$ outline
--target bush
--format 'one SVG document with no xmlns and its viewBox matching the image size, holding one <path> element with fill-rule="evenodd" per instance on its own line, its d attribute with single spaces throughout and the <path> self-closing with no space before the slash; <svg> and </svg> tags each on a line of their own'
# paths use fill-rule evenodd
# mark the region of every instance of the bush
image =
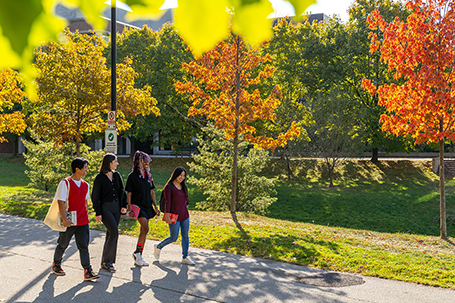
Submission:
<svg viewBox="0 0 455 303">
<path fill-rule="evenodd" d="M 203 130 L 212 134 L 205 138 L 199 137 L 199 154 L 193 155 L 193 163 L 188 163 L 191 171 L 200 177 L 189 177 L 188 182 L 194 184 L 208 196 L 207 200 L 196 203 L 196 207 L 203 210 L 225 211 L 229 209 L 231 199 L 233 155 L 233 142 L 224 139 L 223 132 L 217 131 L 212 126 Z M 236 209 L 240 211 L 264 214 L 269 205 L 277 200 L 270 196 L 275 193 L 274 186 L 275 178 L 269 178 L 259 175 L 269 162 L 268 156 L 268 151 L 251 148 L 248 143 L 244 142 L 239 144 L 238 175 L 238 179 Z"/>
<path fill-rule="evenodd" d="M 53 142 L 43 140 L 35 137 L 33 141 L 22 140 L 27 151 L 24 155 L 25 163 L 30 169 L 25 171 L 33 186 L 44 189 L 46 192 L 53 186 L 58 184 L 61 180 L 71 174 L 71 162 L 75 157 L 76 145 L 72 143 L 67 142 L 60 146 L 56 146 Z M 90 183 L 94 180 L 98 170 L 104 150 L 95 151 L 91 151 L 89 146 L 81 144 L 80 148 L 81 152 L 81 156 L 89 161 L 87 176 L 83 179 Z"/>
</svg>

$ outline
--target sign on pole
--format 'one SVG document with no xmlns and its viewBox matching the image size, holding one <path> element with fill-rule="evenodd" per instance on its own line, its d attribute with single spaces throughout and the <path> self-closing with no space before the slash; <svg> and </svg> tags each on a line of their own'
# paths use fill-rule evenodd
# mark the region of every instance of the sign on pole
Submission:
<svg viewBox="0 0 455 303">
<path fill-rule="evenodd" d="M 105 152 L 108 153 L 108 152 L 111 153 L 117 154 L 117 130 L 115 129 L 107 129 L 105 132 Z"/>
<path fill-rule="evenodd" d="M 114 129 L 116 129 L 116 111 L 109 111 L 108 114 L 108 126 L 107 128 L 111 130 Z"/>
</svg>

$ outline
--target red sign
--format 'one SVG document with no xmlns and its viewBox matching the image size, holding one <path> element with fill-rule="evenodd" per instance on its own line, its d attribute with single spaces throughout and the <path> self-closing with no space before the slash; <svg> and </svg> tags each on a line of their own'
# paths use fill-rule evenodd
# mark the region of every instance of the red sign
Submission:
<svg viewBox="0 0 455 303">
<path fill-rule="evenodd" d="M 109 111 L 108 114 L 108 124 L 114 124 L 116 120 L 116 112 L 114 111 Z"/>
</svg>

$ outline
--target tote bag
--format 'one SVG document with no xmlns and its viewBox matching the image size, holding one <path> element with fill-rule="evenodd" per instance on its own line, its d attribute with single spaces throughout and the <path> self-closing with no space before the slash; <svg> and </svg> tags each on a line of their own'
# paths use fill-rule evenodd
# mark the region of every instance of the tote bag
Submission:
<svg viewBox="0 0 455 303">
<path fill-rule="evenodd" d="M 61 232 L 65 232 L 67 227 L 63 227 L 65 226 L 59 224 L 59 206 L 58 199 L 54 199 L 52 203 L 44 220 L 44 223 L 52 229 Z M 68 209 L 68 195 L 69 197 L 70 186 L 69 182 L 65 179 L 65 181 L 67 184 L 67 197 L 65 202 L 66 208 L 67 211 Z"/>
</svg>

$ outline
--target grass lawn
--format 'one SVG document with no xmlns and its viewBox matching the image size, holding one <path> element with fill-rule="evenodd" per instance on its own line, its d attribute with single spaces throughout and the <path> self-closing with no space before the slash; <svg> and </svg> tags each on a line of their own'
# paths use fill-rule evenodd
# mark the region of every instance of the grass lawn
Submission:
<svg viewBox="0 0 455 303">
<path fill-rule="evenodd" d="M 282 164 L 277 160 L 267 167 L 266 174 L 280 177 L 276 187 L 278 200 L 270 208 L 266 217 L 239 213 L 239 219 L 244 231 L 240 232 L 235 226 L 228 212 L 204 212 L 196 210 L 196 202 L 204 199 L 204 194 L 190 186 L 190 214 L 191 218 L 190 241 L 192 246 L 270 259 L 321 268 L 413 282 L 455 289 L 455 260 L 453 256 L 454 243 L 439 240 L 439 205 L 438 180 L 429 167 L 430 163 L 422 161 L 384 161 L 377 165 L 361 160 L 345 162 L 336 173 L 335 186 L 329 189 L 326 176 L 320 173 L 321 162 L 314 160 L 302 160 L 293 162 L 294 176 L 292 181 L 285 180 Z M 48 193 L 28 186 L 29 181 L 24 172 L 27 168 L 22 158 L 0 157 L 0 213 L 43 219 L 53 197 L 53 192 Z M 154 158 L 151 165 L 158 195 L 176 165 L 185 165 L 188 159 L 175 158 L 171 159 Z M 447 181 L 447 194 L 448 236 L 454 241 L 455 227 L 455 181 Z M 158 240 L 168 236 L 168 228 L 161 219 L 150 220 L 150 238 Z M 122 221 L 120 226 L 122 233 L 137 236 L 139 227 L 135 220 Z M 131 169 L 131 159 L 120 159 L 119 170 L 125 180 Z M 91 228 L 103 230 L 104 226 L 96 222 L 91 214 Z"/>
</svg>

